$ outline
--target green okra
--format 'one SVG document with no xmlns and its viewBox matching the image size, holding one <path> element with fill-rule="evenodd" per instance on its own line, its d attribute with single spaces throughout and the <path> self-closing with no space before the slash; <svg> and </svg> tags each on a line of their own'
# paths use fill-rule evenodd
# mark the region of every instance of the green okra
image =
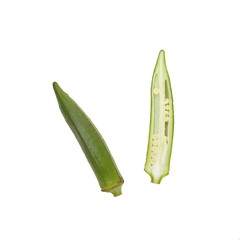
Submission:
<svg viewBox="0 0 240 240">
<path fill-rule="evenodd" d="M 115 196 L 121 195 L 121 188 L 124 181 L 120 173 L 108 148 L 104 140 L 92 122 L 89 118 L 84 112 L 68 94 L 64 92 L 56 82 L 54 82 L 53 86 L 58 102 L 61 111 L 66 121 L 74 134 L 80 145 L 86 157 L 96 176 L 102 191 L 111 192 Z"/>
<path fill-rule="evenodd" d="M 171 87 L 169 75 L 167 70 L 165 57 L 165 53 L 162 49 L 159 54 L 154 71 L 152 79 L 151 90 L 151 103 L 150 124 L 148 144 L 147 155 L 145 166 L 144 170 L 150 175 L 152 182 L 160 184 L 162 178 L 169 174 L 170 166 L 170 161 L 172 149 L 174 126 L 174 113 L 172 92 Z"/>
</svg>

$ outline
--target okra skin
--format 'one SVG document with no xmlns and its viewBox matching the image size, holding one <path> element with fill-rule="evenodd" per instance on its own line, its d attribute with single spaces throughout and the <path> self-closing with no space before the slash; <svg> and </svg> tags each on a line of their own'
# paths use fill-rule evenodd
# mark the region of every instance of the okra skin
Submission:
<svg viewBox="0 0 240 240">
<path fill-rule="evenodd" d="M 109 150 L 103 138 L 88 116 L 85 113 L 69 95 L 61 89 L 61 87 L 54 81 L 53 86 L 60 109 L 67 123 L 71 129 L 80 145 L 91 167 L 95 174 L 102 191 L 111 192 L 115 196 L 121 195 L 121 188 L 124 181 Z"/>
<path fill-rule="evenodd" d="M 169 76 L 166 64 L 165 53 L 162 49 L 159 54 L 153 74 L 151 88 L 151 104 L 150 123 L 148 145 L 147 156 L 144 170 L 150 175 L 152 182 L 158 184 L 161 182 L 162 178 L 168 175 L 170 170 L 170 161 L 171 157 L 173 140 L 174 128 L 174 112 L 172 90 Z"/>
</svg>

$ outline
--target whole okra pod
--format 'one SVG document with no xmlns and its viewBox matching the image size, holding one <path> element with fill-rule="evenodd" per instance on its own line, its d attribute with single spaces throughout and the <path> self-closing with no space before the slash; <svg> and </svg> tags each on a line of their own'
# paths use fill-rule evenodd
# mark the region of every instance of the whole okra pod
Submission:
<svg viewBox="0 0 240 240">
<path fill-rule="evenodd" d="M 84 112 L 68 94 L 64 92 L 56 82 L 54 82 L 53 86 L 59 105 L 61 111 L 66 121 L 74 134 L 80 145 L 84 153 L 96 176 L 102 191 L 111 192 L 115 196 L 121 195 L 121 188 L 124 181 L 120 173 L 108 148 L 104 140 L 92 122 L 89 118 Z"/>
<path fill-rule="evenodd" d="M 167 70 L 165 57 L 165 53 L 162 49 L 159 54 L 154 71 L 152 79 L 151 92 L 151 103 L 150 124 L 147 157 L 144 170 L 149 174 L 153 183 L 160 183 L 163 177 L 168 176 L 170 169 L 170 161 L 172 149 L 174 126 L 174 117 L 173 100 L 171 86 L 170 82 L 170 78 Z"/>
</svg>

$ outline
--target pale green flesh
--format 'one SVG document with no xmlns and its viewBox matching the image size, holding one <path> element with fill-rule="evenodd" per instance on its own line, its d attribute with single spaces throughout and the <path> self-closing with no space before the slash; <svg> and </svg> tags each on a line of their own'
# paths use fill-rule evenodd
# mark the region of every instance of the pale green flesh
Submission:
<svg viewBox="0 0 240 240">
<path fill-rule="evenodd" d="M 173 134 L 174 126 L 174 120 L 173 101 L 170 80 L 167 69 L 165 59 L 165 54 L 163 50 L 159 54 L 156 65 L 154 71 L 152 80 L 151 93 L 151 107 L 150 124 L 147 157 L 144 170 L 149 174 L 153 183 L 160 183 L 163 177 L 169 174 L 170 166 L 170 161 L 172 149 Z"/>
</svg>

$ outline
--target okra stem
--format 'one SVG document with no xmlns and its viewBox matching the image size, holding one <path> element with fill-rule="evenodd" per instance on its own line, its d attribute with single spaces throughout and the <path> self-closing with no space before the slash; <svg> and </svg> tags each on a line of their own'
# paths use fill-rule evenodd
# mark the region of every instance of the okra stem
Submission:
<svg viewBox="0 0 240 240">
<path fill-rule="evenodd" d="M 158 57 L 154 71 L 152 79 L 151 90 L 151 103 L 150 124 L 148 144 L 147 156 L 144 170 L 150 175 L 152 182 L 160 184 L 162 178 L 168 175 L 170 170 L 170 161 L 172 149 L 173 136 L 174 128 L 174 117 L 173 100 L 170 79 L 167 69 L 165 57 L 165 52 L 161 50 Z"/>
</svg>

